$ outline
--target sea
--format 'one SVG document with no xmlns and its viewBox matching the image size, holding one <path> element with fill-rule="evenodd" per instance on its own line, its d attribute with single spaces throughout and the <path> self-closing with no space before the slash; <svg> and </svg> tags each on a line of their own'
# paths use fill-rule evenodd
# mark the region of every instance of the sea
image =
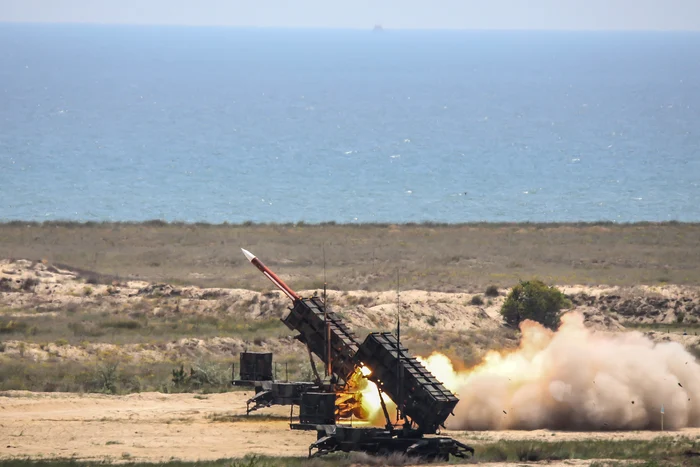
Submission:
<svg viewBox="0 0 700 467">
<path fill-rule="evenodd" d="M 461 222 L 700 221 L 700 32 L 401 31 L 260 29 L 200 27 L 21 24 L 0 24 L 0 221 L 135 221 L 152 220 L 222 223 L 265 222 L 346 223 Z"/>
</svg>

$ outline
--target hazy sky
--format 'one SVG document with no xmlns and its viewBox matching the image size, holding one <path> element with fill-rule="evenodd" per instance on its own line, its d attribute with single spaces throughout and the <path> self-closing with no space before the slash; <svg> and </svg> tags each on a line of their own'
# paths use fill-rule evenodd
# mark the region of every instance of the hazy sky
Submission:
<svg viewBox="0 0 700 467">
<path fill-rule="evenodd" d="M 700 0 L 241 0 L 0 0 L 0 22 L 73 22 L 151 24 L 220 25 L 282 27 L 370 28 L 378 22 L 386 28 L 515 29 L 603 29 L 700 30 Z"/>
</svg>

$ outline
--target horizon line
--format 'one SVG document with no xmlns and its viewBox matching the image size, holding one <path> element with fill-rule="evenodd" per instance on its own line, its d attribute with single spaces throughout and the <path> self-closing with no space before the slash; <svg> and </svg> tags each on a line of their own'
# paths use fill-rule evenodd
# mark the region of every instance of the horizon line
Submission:
<svg viewBox="0 0 700 467">
<path fill-rule="evenodd" d="M 119 27 L 158 27 L 214 29 L 236 29 L 314 31 L 365 31 L 380 34 L 391 32 L 537 32 L 561 32 L 604 33 L 608 32 L 623 33 L 700 33 L 700 29 L 646 28 L 562 28 L 555 27 L 547 28 L 483 28 L 473 27 L 455 28 L 449 27 L 445 28 L 437 27 L 386 27 L 378 23 L 369 27 L 349 26 L 342 27 L 330 26 L 293 26 L 271 25 L 201 24 L 173 23 L 144 23 L 85 21 L 43 21 L 39 20 L 27 21 L 0 20 L 0 25 L 53 26 L 96 26 Z M 377 24 L 381 27 L 380 33 L 375 31 Z"/>
<path fill-rule="evenodd" d="M 601 226 L 689 226 L 700 227 L 700 221 L 661 220 L 615 221 L 607 220 L 585 221 L 480 221 L 449 222 L 433 221 L 429 220 L 397 222 L 386 221 L 354 222 L 323 221 L 315 222 L 304 221 L 276 222 L 253 221 L 233 222 L 224 221 L 220 222 L 167 220 L 159 219 L 115 221 L 111 220 L 46 220 L 42 221 L 28 220 L 0 220 L 0 228 L 11 227 L 79 227 L 83 228 L 118 225 L 125 226 L 174 227 L 192 226 L 211 227 L 267 227 L 288 226 L 316 228 L 321 227 L 387 227 L 391 226 L 418 227 L 509 226 L 576 226 L 580 227 Z"/>
</svg>

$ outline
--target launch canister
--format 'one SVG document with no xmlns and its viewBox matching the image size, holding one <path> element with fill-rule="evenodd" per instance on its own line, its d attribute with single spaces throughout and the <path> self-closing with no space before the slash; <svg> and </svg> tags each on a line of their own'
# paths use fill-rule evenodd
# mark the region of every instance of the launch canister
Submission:
<svg viewBox="0 0 700 467">
<path fill-rule="evenodd" d="M 254 255 L 250 252 L 242 248 L 241 249 L 246 258 L 255 266 L 272 282 L 293 301 L 300 300 L 300 297 L 288 285 L 266 266 Z"/>
</svg>

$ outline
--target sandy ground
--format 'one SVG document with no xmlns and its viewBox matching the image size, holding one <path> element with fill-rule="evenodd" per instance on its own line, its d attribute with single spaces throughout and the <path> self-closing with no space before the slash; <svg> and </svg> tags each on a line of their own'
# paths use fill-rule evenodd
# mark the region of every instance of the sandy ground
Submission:
<svg viewBox="0 0 700 467">
<path fill-rule="evenodd" d="M 125 396 L 115 396 L 17 392 L 10 392 L 0 397 L 0 455 L 5 458 L 30 456 L 36 458 L 74 457 L 84 459 L 165 461 L 170 459 L 199 460 L 239 457 L 249 453 L 276 455 L 304 456 L 308 454 L 308 445 L 315 440 L 315 434 L 290 430 L 286 421 L 242 422 L 214 422 L 211 417 L 245 413 L 245 402 L 248 393 L 238 392 L 210 395 L 144 393 Z M 289 412 L 282 408 L 265 410 L 265 414 L 285 415 Z"/>
<path fill-rule="evenodd" d="M 237 392 L 209 395 L 145 393 L 126 396 L 82 395 L 59 393 L 8 392 L 0 396 L 0 457 L 69 458 L 115 461 L 132 460 L 147 461 L 188 460 L 193 461 L 240 457 L 251 453 L 306 457 L 309 444 L 315 440 L 315 433 L 289 430 L 286 420 L 214 421 L 214 416 L 244 415 L 247 392 Z M 485 432 L 449 432 L 443 433 L 467 443 L 483 443 L 506 439 L 562 440 L 611 438 L 618 439 L 650 439 L 660 436 L 700 437 L 700 429 L 695 428 L 671 432 L 616 432 L 600 433 L 553 432 L 549 430 Z M 288 408 L 278 407 L 258 412 L 262 415 L 288 415 Z M 588 463 L 567 461 L 564 465 L 586 465 Z"/>
</svg>

